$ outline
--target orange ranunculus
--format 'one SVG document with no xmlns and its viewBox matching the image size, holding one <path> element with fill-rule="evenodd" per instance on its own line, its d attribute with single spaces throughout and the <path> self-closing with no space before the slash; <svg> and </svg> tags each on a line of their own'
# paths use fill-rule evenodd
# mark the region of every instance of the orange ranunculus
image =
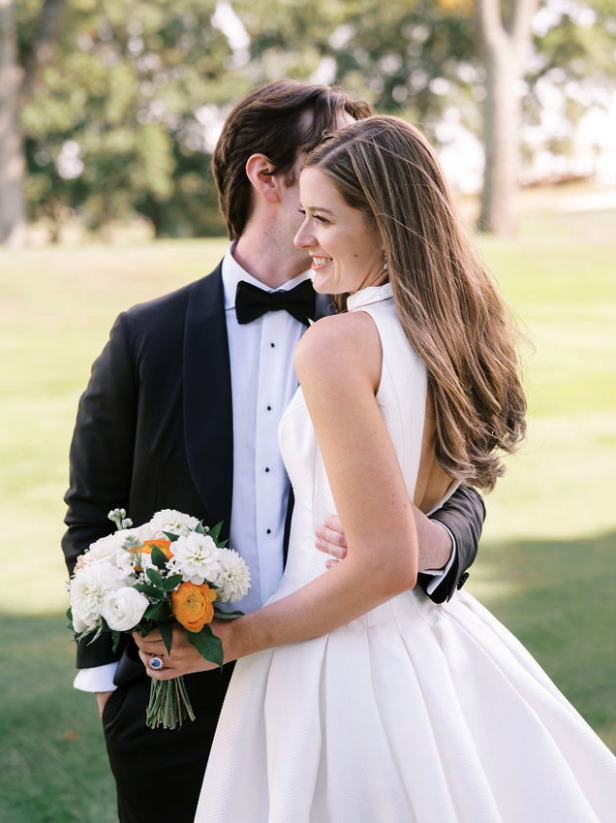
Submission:
<svg viewBox="0 0 616 823">
<path fill-rule="evenodd" d="M 171 559 L 173 553 L 171 550 L 171 541 L 167 539 L 151 539 L 144 541 L 141 551 L 142 553 L 151 554 L 152 550 L 155 546 L 161 550 L 167 559 Z"/>
<path fill-rule="evenodd" d="M 199 632 L 205 624 L 209 624 L 214 616 L 213 602 L 216 598 L 216 592 L 206 584 L 196 585 L 191 582 L 183 582 L 171 595 L 172 610 L 177 621 L 189 631 L 194 632 Z"/>
<path fill-rule="evenodd" d="M 171 549 L 171 541 L 167 539 L 151 539 L 143 542 L 143 545 L 140 551 L 141 554 L 151 554 L 153 547 L 155 546 L 161 550 L 168 560 L 174 555 Z M 142 572 L 142 568 L 137 564 L 134 569 L 138 572 Z M 136 551 L 131 549 L 132 553 L 138 553 Z"/>
</svg>

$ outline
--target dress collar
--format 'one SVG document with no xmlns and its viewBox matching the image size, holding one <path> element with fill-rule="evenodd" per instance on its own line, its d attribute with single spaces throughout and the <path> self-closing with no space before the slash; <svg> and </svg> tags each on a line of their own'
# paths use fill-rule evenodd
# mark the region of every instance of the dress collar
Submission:
<svg viewBox="0 0 616 823">
<path fill-rule="evenodd" d="M 350 311 L 372 304 L 393 298 L 393 290 L 390 282 L 381 285 L 369 287 L 360 290 L 352 294 L 347 297 L 347 309 Z"/>
</svg>

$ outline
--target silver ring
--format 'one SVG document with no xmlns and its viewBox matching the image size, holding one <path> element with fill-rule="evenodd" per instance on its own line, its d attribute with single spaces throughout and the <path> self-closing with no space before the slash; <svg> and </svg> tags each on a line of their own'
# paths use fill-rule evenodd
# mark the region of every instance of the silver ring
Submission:
<svg viewBox="0 0 616 823">
<path fill-rule="evenodd" d="M 163 659 L 159 656 L 152 656 L 149 661 L 149 666 L 152 670 L 156 671 L 160 671 L 164 666 Z"/>
</svg>

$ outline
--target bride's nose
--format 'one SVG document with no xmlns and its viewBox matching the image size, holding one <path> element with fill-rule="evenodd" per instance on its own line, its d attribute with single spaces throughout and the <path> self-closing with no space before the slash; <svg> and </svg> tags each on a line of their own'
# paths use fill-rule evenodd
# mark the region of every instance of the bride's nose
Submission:
<svg viewBox="0 0 616 823">
<path fill-rule="evenodd" d="M 294 238 L 294 245 L 298 248 L 308 248 L 315 245 L 315 241 L 314 236 L 308 225 L 308 221 L 305 219 Z"/>
</svg>

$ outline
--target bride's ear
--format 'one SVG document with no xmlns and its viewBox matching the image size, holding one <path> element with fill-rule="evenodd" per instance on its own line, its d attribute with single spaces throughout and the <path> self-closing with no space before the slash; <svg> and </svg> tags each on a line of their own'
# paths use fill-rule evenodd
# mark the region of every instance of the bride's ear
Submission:
<svg viewBox="0 0 616 823">
<path fill-rule="evenodd" d="M 266 155 L 258 153 L 249 156 L 246 165 L 246 174 L 251 183 L 256 194 L 269 203 L 275 203 L 279 201 L 279 192 L 280 180 L 275 173 L 274 166 Z"/>
</svg>

